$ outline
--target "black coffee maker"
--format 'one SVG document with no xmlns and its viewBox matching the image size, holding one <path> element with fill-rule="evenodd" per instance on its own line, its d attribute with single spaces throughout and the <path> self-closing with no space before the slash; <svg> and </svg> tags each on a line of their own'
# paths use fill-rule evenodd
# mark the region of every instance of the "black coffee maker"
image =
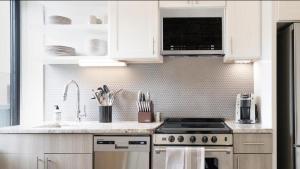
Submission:
<svg viewBox="0 0 300 169">
<path fill-rule="evenodd" d="M 255 97 L 253 93 L 249 93 L 245 94 L 239 94 L 237 95 L 236 104 L 236 110 L 235 114 L 236 114 L 235 120 L 237 123 L 246 124 L 253 124 L 257 122 L 257 114 L 255 101 Z"/>
</svg>

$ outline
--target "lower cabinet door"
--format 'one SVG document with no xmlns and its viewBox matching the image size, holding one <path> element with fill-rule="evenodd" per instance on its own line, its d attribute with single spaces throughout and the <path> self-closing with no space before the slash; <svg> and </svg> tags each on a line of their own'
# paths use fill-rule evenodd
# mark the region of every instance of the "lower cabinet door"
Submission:
<svg viewBox="0 0 300 169">
<path fill-rule="evenodd" d="M 234 169 L 272 169 L 272 154 L 235 154 L 234 157 Z"/>
<path fill-rule="evenodd" d="M 92 169 L 93 164 L 92 155 L 93 154 L 45 154 L 45 169 Z"/>
<path fill-rule="evenodd" d="M 38 156 L 39 155 L 33 154 L 18 154 L 10 153 L 12 154 L 6 153 L 4 154 L 0 154 L 0 169 L 43 169 L 44 167 L 43 159 Z"/>
</svg>

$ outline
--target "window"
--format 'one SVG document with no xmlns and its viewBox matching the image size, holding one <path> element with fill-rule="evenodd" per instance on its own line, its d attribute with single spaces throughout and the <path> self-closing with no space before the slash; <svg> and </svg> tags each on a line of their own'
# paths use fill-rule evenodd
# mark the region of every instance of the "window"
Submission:
<svg viewBox="0 0 300 169">
<path fill-rule="evenodd" d="M 0 1 L 0 18 L 1 22 L 0 33 L 0 91 L 0 126 L 4 126 L 15 125 L 19 124 L 19 93 L 20 88 L 19 83 L 20 54 L 19 37 L 19 2 L 15 1 Z"/>
</svg>

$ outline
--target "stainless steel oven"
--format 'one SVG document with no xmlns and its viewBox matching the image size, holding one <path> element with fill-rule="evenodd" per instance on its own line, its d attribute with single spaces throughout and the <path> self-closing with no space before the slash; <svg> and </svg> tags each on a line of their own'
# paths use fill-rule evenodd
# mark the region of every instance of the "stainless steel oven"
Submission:
<svg viewBox="0 0 300 169">
<path fill-rule="evenodd" d="M 155 130 L 155 134 L 153 136 L 152 163 L 152 169 L 164 169 L 166 161 L 166 149 L 169 147 L 205 147 L 205 169 L 233 169 L 233 139 L 232 130 L 225 124 L 224 119 L 220 119 L 216 118 L 212 119 L 208 118 L 167 118 L 162 125 Z"/>
<path fill-rule="evenodd" d="M 233 169 L 233 152 L 232 147 L 226 146 L 217 146 L 213 147 L 207 146 L 205 148 L 205 169 Z M 153 147 L 152 156 L 153 157 L 152 164 L 152 169 L 164 169 L 165 167 L 166 156 L 165 149 L 166 151 L 166 146 L 155 146 Z"/>
<path fill-rule="evenodd" d="M 224 55 L 224 30 L 225 26 L 224 15 L 224 8 L 202 8 L 198 9 L 166 8 L 162 8 L 160 12 L 161 28 L 161 55 L 166 55 Z"/>
</svg>

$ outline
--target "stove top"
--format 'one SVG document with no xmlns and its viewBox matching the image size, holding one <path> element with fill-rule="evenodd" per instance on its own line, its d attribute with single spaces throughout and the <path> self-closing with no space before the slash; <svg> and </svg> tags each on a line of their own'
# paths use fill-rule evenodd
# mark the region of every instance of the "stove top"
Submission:
<svg viewBox="0 0 300 169">
<path fill-rule="evenodd" d="M 154 144 L 157 145 L 209 145 L 228 145 L 228 146 L 232 145 L 232 130 L 225 124 L 224 119 L 216 118 L 213 119 L 209 118 L 167 118 L 164 122 L 160 127 L 155 130 L 154 139 Z"/>
<path fill-rule="evenodd" d="M 220 119 L 220 118 L 216 119 L 208 118 L 169 118 L 165 120 L 165 122 L 154 132 L 158 133 L 173 134 L 185 134 L 185 133 L 189 134 L 193 133 L 220 134 L 228 134 L 232 133 L 232 130 L 225 124 L 224 119 Z"/>
</svg>

